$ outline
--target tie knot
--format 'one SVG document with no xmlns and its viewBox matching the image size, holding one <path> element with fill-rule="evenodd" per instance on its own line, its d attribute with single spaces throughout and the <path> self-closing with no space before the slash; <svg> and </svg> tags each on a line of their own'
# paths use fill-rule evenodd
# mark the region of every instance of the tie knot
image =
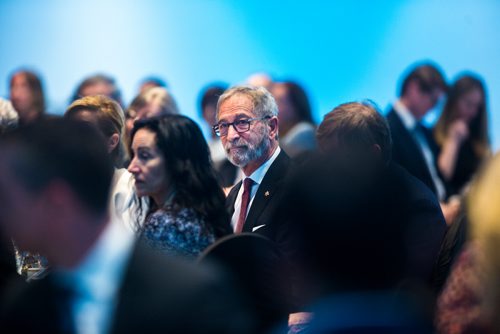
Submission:
<svg viewBox="0 0 500 334">
<path fill-rule="evenodd" d="M 254 183 L 254 181 L 250 178 L 245 178 L 243 182 L 244 190 L 249 190 L 252 186 Z"/>
</svg>

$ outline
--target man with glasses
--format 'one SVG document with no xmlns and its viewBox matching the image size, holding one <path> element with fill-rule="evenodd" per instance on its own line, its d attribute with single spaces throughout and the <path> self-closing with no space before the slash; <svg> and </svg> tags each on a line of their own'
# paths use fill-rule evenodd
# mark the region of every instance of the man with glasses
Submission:
<svg viewBox="0 0 500 334">
<path fill-rule="evenodd" d="M 232 218 L 231 223 L 235 233 L 248 232 L 257 232 L 271 239 L 280 243 L 280 224 L 274 221 L 271 223 L 272 217 L 281 197 L 283 182 L 285 176 L 290 165 L 290 159 L 280 148 L 278 142 L 278 109 L 275 101 L 271 94 L 263 87 L 235 86 L 226 91 L 219 99 L 216 114 L 217 124 L 213 127 L 215 132 L 220 138 L 226 154 L 231 163 L 240 168 L 244 175 L 243 180 L 236 184 L 229 193 L 227 200 L 227 208 Z"/>
<path fill-rule="evenodd" d="M 447 88 L 445 80 L 439 69 L 433 63 L 423 63 L 414 67 L 404 79 L 402 85 L 399 100 L 395 102 L 387 116 L 393 140 L 393 160 L 406 169 L 430 188 L 441 201 L 445 198 L 445 188 L 439 175 L 436 163 L 437 148 L 430 130 L 423 126 L 420 122 L 430 109 L 435 107 L 441 96 L 445 93 Z"/>
</svg>

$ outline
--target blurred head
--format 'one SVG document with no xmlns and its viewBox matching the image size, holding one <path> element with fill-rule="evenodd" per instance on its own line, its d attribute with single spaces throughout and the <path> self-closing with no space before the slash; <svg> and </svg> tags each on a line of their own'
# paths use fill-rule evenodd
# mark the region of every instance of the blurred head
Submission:
<svg viewBox="0 0 500 334">
<path fill-rule="evenodd" d="M 107 75 L 103 74 L 98 74 L 89 77 L 83 80 L 78 86 L 72 98 L 72 102 L 73 101 L 86 96 L 97 95 L 104 95 L 116 101 L 122 106 L 121 92 L 116 85 L 115 80 L 111 77 Z"/>
<path fill-rule="evenodd" d="M 175 100 L 171 94 L 165 88 L 159 87 L 153 87 L 140 94 L 133 100 L 126 113 L 126 130 L 129 135 L 131 132 L 135 121 L 147 118 L 155 117 L 172 114 L 180 114 Z"/>
<path fill-rule="evenodd" d="M 217 104 L 221 94 L 222 96 L 227 88 L 226 84 L 214 84 L 208 86 L 203 89 L 200 95 L 199 102 L 200 107 L 201 115 L 207 124 L 211 127 L 216 123 L 216 116 Z"/>
<path fill-rule="evenodd" d="M 251 86 L 258 87 L 263 87 L 267 89 L 269 89 L 273 83 L 272 79 L 269 74 L 261 72 L 259 73 L 255 73 L 251 75 L 246 79 L 246 83 Z"/>
<path fill-rule="evenodd" d="M 278 145 L 278 109 L 275 101 L 271 94 L 263 87 L 241 86 L 235 86 L 226 91 L 219 99 L 217 107 L 217 124 L 216 128 L 219 132 L 221 140 L 229 160 L 235 165 L 243 168 L 244 172 L 255 170 L 270 157 Z"/>
<path fill-rule="evenodd" d="M 23 250 L 38 251 L 47 256 L 54 255 L 65 250 L 62 244 L 87 242 L 85 231 L 102 228 L 106 221 L 109 190 L 113 170 L 99 132 L 95 128 L 83 123 L 61 118 L 49 118 L 17 129 L 4 135 L 0 143 L 0 201 L 2 205 L 0 212 L 0 221 L 7 234 L 12 237 Z"/>
<path fill-rule="evenodd" d="M 488 132 L 486 98 L 486 93 L 482 79 L 476 75 L 472 74 L 464 74 L 457 79 L 451 87 L 449 91 L 447 100 L 442 113 L 435 127 L 436 139 L 439 144 L 443 145 L 450 126 L 455 120 L 462 120 L 468 124 L 470 132 L 469 138 L 478 145 L 489 147 Z"/>
<path fill-rule="evenodd" d="M 446 82 L 440 70 L 435 64 L 428 63 L 424 63 L 418 65 L 411 69 L 408 75 L 404 78 L 400 93 L 400 99 L 410 111 L 417 120 L 419 120 L 425 116 L 428 111 L 435 107 L 440 98 L 447 90 Z"/>
<path fill-rule="evenodd" d="M 123 143 L 124 129 L 124 124 L 125 120 L 123 111 L 119 104 L 111 99 L 103 95 L 94 95 L 81 98 L 73 102 L 66 111 L 65 117 L 88 122 L 95 126 L 107 140 L 107 149 L 116 167 L 121 167 L 125 159 L 126 151 Z"/>
<path fill-rule="evenodd" d="M 139 94 L 143 93 L 150 88 L 159 87 L 167 88 L 167 85 L 164 80 L 161 79 L 157 77 L 146 77 L 141 83 L 139 90 Z"/>
<path fill-rule="evenodd" d="M 316 136 L 319 148 L 324 153 L 350 159 L 354 161 L 375 162 L 382 162 L 387 165 L 391 160 L 392 146 L 392 141 L 389 127 L 386 120 L 381 114 L 376 106 L 369 102 L 350 102 L 338 106 L 326 115 L 317 130 Z"/>
<path fill-rule="evenodd" d="M 137 122 L 132 132 L 132 160 L 128 168 L 135 178 L 136 191 L 138 196 L 150 196 L 155 203 L 157 208 L 163 207 L 167 200 L 171 199 L 174 206 L 180 208 L 192 208 L 216 225 L 216 231 L 221 230 L 228 231 L 229 227 L 224 207 L 224 196 L 217 182 L 210 158 L 208 146 L 201 131 L 196 123 L 187 117 L 178 115 L 167 115 L 159 117 L 141 120 Z"/>
<path fill-rule="evenodd" d="M 271 91 L 275 99 L 279 110 L 279 122 L 282 135 L 285 135 L 288 130 L 298 123 L 301 122 L 313 123 L 310 104 L 306 93 L 300 85 L 291 81 L 284 82 L 279 82 L 272 84 Z"/>
<path fill-rule="evenodd" d="M 41 80 L 38 75 L 31 71 L 21 70 L 13 74 L 10 79 L 10 99 L 15 110 L 18 112 L 20 123 L 28 123 L 39 118 L 45 111 L 45 102 L 42 84 Z"/>
</svg>

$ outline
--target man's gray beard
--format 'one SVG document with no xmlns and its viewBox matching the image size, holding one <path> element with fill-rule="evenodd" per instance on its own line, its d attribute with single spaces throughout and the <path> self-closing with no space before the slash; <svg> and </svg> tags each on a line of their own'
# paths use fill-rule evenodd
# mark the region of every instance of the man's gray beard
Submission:
<svg viewBox="0 0 500 334">
<path fill-rule="evenodd" d="M 269 150 L 270 146 L 270 142 L 267 136 L 263 135 L 261 142 L 257 146 L 253 147 L 247 142 L 241 138 L 234 144 L 228 143 L 225 147 L 229 161 L 234 165 L 242 168 L 252 161 L 256 160 L 260 158 Z M 243 153 L 233 153 L 228 149 L 232 146 L 239 146 L 242 144 L 249 148 Z"/>
</svg>

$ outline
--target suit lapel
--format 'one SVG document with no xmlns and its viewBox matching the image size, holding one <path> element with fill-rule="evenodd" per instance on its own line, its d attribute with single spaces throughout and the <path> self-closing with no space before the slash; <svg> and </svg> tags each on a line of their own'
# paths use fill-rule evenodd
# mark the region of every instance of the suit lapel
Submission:
<svg viewBox="0 0 500 334">
<path fill-rule="evenodd" d="M 261 216 L 281 185 L 283 179 L 290 161 L 290 159 L 283 150 L 282 150 L 265 175 L 258 189 L 247 216 L 243 231 L 246 232 L 252 232 L 253 228 L 259 225 L 258 219 Z"/>
<path fill-rule="evenodd" d="M 227 197 L 226 200 L 226 210 L 228 213 L 231 218 L 235 210 L 234 207 L 237 195 L 242 184 L 242 181 L 240 181 L 235 185 L 234 185 Z"/>
</svg>

